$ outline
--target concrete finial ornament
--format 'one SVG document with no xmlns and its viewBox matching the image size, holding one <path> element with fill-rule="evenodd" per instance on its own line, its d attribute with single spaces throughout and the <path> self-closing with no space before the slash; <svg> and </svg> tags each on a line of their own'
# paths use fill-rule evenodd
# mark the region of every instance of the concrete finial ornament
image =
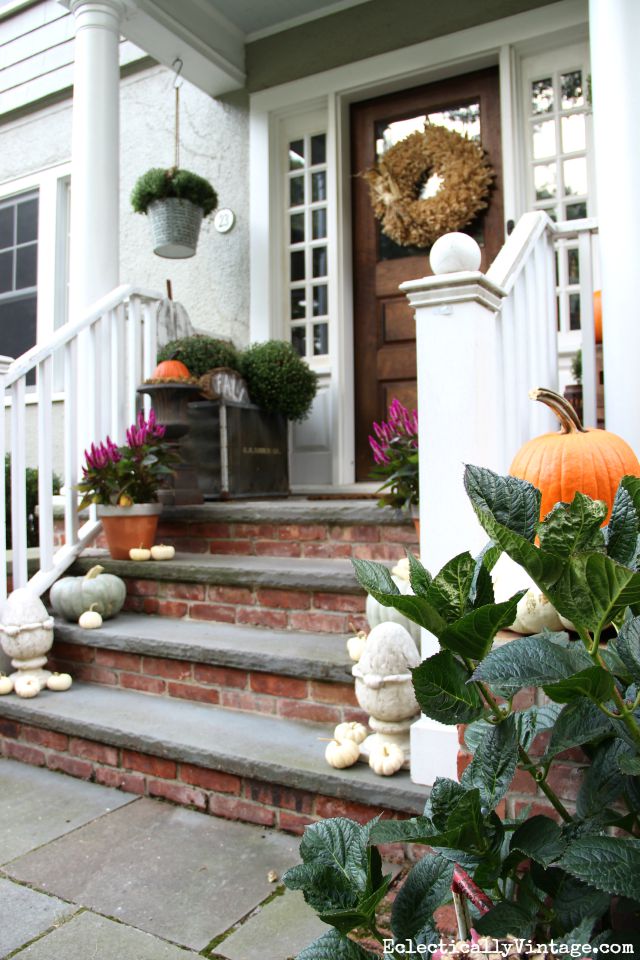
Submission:
<svg viewBox="0 0 640 960">
<path fill-rule="evenodd" d="M 476 241 L 468 235 L 460 232 L 452 232 L 442 236 L 434 243 L 429 256 L 431 268 L 435 275 L 478 270 L 481 262 L 481 250 Z"/>
</svg>

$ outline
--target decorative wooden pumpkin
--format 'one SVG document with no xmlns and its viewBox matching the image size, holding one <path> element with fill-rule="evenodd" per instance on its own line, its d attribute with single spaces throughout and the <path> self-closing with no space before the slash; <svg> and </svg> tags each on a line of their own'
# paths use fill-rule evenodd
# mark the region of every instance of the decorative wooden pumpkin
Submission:
<svg viewBox="0 0 640 960">
<path fill-rule="evenodd" d="M 332 739 L 328 744 L 325 751 L 325 758 L 328 764 L 335 768 L 341 769 L 349 767 L 355 764 L 359 758 L 360 750 L 359 746 L 353 739 L 338 740 Z"/>
<path fill-rule="evenodd" d="M 178 360 L 174 359 L 161 361 L 156 367 L 152 374 L 151 380 L 160 380 L 177 381 L 188 380 L 191 378 L 191 374 L 185 364 Z"/>
<path fill-rule="evenodd" d="M 104 620 L 113 617 L 122 609 L 126 596 L 126 587 L 124 581 L 115 575 L 105 573 L 99 564 L 90 569 L 84 577 L 66 577 L 56 582 L 50 589 L 50 600 L 55 614 L 71 622 L 77 622 L 82 614 L 91 609 L 96 610 Z"/>
<path fill-rule="evenodd" d="M 571 502 L 577 491 L 606 503 L 610 511 L 621 478 L 626 475 L 640 475 L 640 463 L 630 446 L 616 434 L 601 429 L 585 429 L 572 406 L 565 398 L 547 388 L 537 388 L 528 393 L 531 398 L 543 402 L 553 410 L 560 423 L 560 432 L 541 435 L 525 443 L 512 462 L 510 469 L 512 475 L 529 481 L 542 491 L 541 518 L 545 517 L 557 502 Z"/>
</svg>

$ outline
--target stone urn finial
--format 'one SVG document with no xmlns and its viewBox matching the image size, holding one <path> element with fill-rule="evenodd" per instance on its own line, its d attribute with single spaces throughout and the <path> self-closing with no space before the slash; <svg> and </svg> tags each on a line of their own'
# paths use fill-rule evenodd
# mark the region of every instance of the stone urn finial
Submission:
<svg viewBox="0 0 640 960">
<path fill-rule="evenodd" d="M 353 667 L 356 697 L 361 708 L 370 714 L 369 725 L 374 732 L 361 744 L 361 756 L 367 760 L 374 747 L 392 743 L 401 747 L 408 762 L 410 752 L 409 729 L 420 712 L 413 688 L 411 670 L 420 663 L 420 657 L 412 637 L 402 625 L 389 621 L 378 624 L 368 635 L 361 658 Z"/>
<path fill-rule="evenodd" d="M 50 671 L 43 669 L 47 661 L 46 655 L 52 646 L 54 621 L 49 615 L 41 599 L 26 586 L 13 591 L 4 603 L 0 617 L 0 642 L 5 653 L 12 658 L 12 664 L 17 670 L 11 676 L 14 681 L 21 677 L 34 677 L 43 689 L 50 675 Z"/>
</svg>

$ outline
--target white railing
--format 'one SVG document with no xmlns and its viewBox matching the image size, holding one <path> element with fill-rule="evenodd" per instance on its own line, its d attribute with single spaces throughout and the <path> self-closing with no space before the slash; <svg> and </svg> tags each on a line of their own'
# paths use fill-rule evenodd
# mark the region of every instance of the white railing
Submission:
<svg viewBox="0 0 640 960">
<path fill-rule="evenodd" d="M 86 446 L 109 435 L 117 442 L 123 442 L 126 428 L 136 418 L 138 405 L 136 387 L 152 373 L 156 360 L 156 308 L 161 295 L 128 285 L 119 287 L 92 306 L 80 320 L 61 326 L 47 342 L 39 344 L 7 366 L 0 365 L 0 395 L 5 398 L 5 410 L 0 422 L 0 492 L 5 499 L 4 453 L 11 452 L 11 575 L 13 589 L 28 584 L 40 595 L 54 582 L 102 529 L 93 506 L 85 523 L 79 526 L 77 484 Z M 32 456 L 37 450 L 39 550 L 27 550 L 26 466 L 28 448 Z M 63 464 L 64 488 L 64 544 L 56 549 L 52 492 L 54 460 Z M 7 562 L 4 510 L 0 511 L 0 597 L 7 596 Z M 54 394 L 54 370 L 63 377 L 62 393 Z M 35 394 L 27 388 L 28 375 L 35 375 Z M 29 574 L 31 562 L 38 568 Z"/>
<path fill-rule="evenodd" d="M 583 419 L 586 426 L 597 426 L 596 401 L 596 369 L 593 302 L 594 237 L 597 233 L 597 223 L 592 218 L 554 224 L 545 213 L 537 211 L 523 215 L 486 274 L 487 279 L 502 291 L 501 322 L 505 448 L 514 452 L 528 439 L 549 429 L 548 411 L 540 404 L 532 404 L 528 397 L 528 389 L 537 385 L 557 388 L 558 366 L 555 258 L 555 240 L 578 238 L 582 348 Z M 546 382 L 539 383 L 541 372 Z"/>
</svg>

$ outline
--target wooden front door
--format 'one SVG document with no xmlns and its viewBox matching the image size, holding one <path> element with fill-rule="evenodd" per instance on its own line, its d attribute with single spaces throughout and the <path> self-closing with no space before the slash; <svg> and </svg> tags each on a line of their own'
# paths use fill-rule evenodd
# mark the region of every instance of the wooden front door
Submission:
<svg viewBox="0 0 640 960">
<path fill-rule="evenodd" d="M 415 323 L 413 313 L 398 286 L 404 281 L 429 275 L 428 250 L 398 246 L 381 232 L 372 211 L 367 182 L 358 175 L 372 167 L 387 147 L 424 126 L 425 118 L 480 139 L 496 175 L 489 206 L 466 229 L 482 247 L 482 270 L 486 270 L 504 241 L 501 163 L 499 88 L 498 68 L 484 70 L 352 105 L 351 111 L 353 216 L 354 319 L 356 450 L 356 479 L 367 480 L 373 464 L 368 438 L 373 420 L 384 419 L 391 400 L 396 396 L 409 408 L 416 407 Z"/>
</svg>

